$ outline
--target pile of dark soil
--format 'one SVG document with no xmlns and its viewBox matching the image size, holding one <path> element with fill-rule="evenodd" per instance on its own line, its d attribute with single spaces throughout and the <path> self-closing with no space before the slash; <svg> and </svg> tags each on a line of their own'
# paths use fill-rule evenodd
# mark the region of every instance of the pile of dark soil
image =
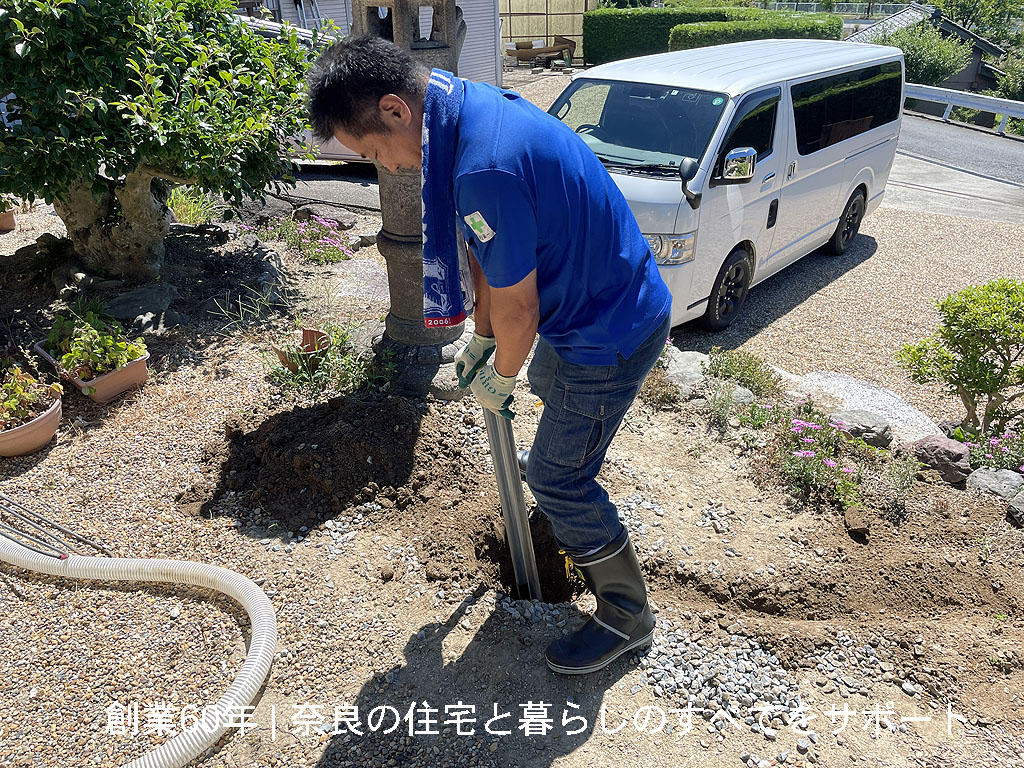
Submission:
<svg viewBox="0 0 1024 768">
<path fill-rule="evenodd" d="M 406 536 L 414 529 L 427 579 L 462 578 L 516 592 L 494 476 L 486 468 L 483 456 L 463 448 L 459 424 L 448 410 L 396 396 L 370 400 L 342 397 L 269 415 L 255 414 L 230 419 L 225 426 L 225 441 L 210 470 L 218 479 L 204 489 L 193 489 L 178 500 L 183 504 L 201 504 L 200 512 L 212 513 L 217 499 L 232 490 L 247 509 L 260 509 L 263 517 L 276 520 L 289 530 L 318 526 L 335 517 L 353 515 L 355 508 L 372 501 L 380 509 L 359 510 L 378 531 Z M 531 519 L 538 565 L 548 602 L 571 598 L 572 592 L 547 519 L 535 509 Z"/>
</svg>

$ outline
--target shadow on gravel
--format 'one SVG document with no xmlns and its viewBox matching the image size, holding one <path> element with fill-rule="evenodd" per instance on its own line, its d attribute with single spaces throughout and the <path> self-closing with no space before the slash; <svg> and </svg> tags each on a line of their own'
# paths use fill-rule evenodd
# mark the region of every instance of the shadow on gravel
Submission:
<svg viewBox="0 0 1024 768">
<path fill-rule="evenodd" d="M 464 600 L 443 624 L 429 623 L 410 637 L 403 651 L 404 663 L 366 682 L 353 702 L 345 702 L 360 733 L 354 733 L 340 717 L 316 767 L 322 768 L 403 766 L 409 768 L 437 768 L 471 766 L 545 768 L 581 747 L 600 726 L 605 693 L 631 668 L 627 654 L 599 673 L 571 677 L 556 675 L 545 666 L 544 649 L 562 630 L 544 627 L 543 623 L 507 626 L 509 615 L 503 607 L 478 602 L 485 591 L 482 586 Z M 446 648 L 452 641 L 463 644 L 466 631 L 460 624 L 469 609 L 492 611 L 457 658 Z M 610 733 L 634 713 L 608 709 L 604 726 Z M 577 627 L 586 619 L 574 607 L 559 606 L 569 628 Z M 624 734 L 635 734 L 632 721 L 623 726 Z"/>
<path fill-rule="evenodd" d="M 861 234 L 857 237 L 843 256 L 833 256 L 816 251 L 785 268 L 751 290 L 737 320 L 728 328 L 720 332 L 712 332 L 704 329 L 697 320 L 672 329 L 672 342 L 682 349 L 709 353 L 712 347 L 720 346 L 726 349 L 736 348 L 765 328 L 787 314 L 807 299 L 876 254 L 878 247 L 875 238 Z"/>
</svg>

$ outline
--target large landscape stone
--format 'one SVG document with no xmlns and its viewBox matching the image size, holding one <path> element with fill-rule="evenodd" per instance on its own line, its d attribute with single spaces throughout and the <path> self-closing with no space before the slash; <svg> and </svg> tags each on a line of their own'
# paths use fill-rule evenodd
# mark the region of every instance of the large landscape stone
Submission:
<svg viewBox="0 0 1024 768">
<path fill-rule="evenodd" d="M 165 312 L 178 295 L 178 288 L 168 283 L 152 283 L 120 295 L 109 302 L 107 310 L 113 317 L 119 320 L 134 321 L 138 316 L 150 313 L 159 315 Z"/>
<path fill-rule="evenodd" d="M 842 424 L 842 429 L 854 437 L 858 437 L 862 439 L 869 445 L 880 448 L 888 448 L 893 439 L 892 430 L 887 420 L 867 410 L 841 410 L 830 414 L 830 419 Z"/>
<path fill-rule="evenodd" d="M 964 444 L 941 435 L 931 435 L 909 443 L 902 445 L 900 451 L 913 456 L 924 465 L 937 471 L 945 483 L 957 483 L 970 476 L 969 449 Z"/>
<path fill-rule="evenodd" d="M 878 415 L 888 422 L 895 438 L 901 441 L 913 441 L 926 436 L 941 434 L 936 424 L 923 413 L 909 404 L 895 392 L 844 374 L 827 372 L 813 372 L 799 378 L 797 383 L 790 377 L 784 377 L 784 384 L 791 394 L 802 395 L 810 393 L 816 399 L 819 394 L 836 399 L 841 410 L 864 410 Z"/>
<path fill-rule="evenodd" d="M 296 209 L 292 214 L 292 218 L 296 221 L 307 221 L 317 217 L 336 222 L 340 230 L 348 230 L 353 228 L 357 222 L 356 216 L 346 209 L 330 205 L 317 203 L 305 205 Z"/>
<path fill-rule="evenodd" d="M 1003 498 L 1012 499 L 1024 488 L 1024 476 L 1009 469 L 998 469 L 990 467 L 980 467 L 969 476 L 967 482 L 967 487 L 996 495 Z"/>
<path fill-rule="evenodd" d="M 1007 512 L 1018 526 L 1024 527 L 1024 490 L 1022 490 L 1010 501 Z"/>
<path fill-rule="evenodd" d="M 666 349 L 668 361 L 666 376 L 668 380 L 677 386 L 684 397 L 690 396 L 694 390 L 705 378 L 703 366 L 709 364 L 710 358 L 705 354 L 693 351 L 683 351 L 670 344 Z"/>
</svg>

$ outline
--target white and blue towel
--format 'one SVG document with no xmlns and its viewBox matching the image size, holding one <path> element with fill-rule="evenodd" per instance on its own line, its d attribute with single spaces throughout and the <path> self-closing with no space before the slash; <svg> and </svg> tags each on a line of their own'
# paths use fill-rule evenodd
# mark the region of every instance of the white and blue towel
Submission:
<svg viewBox="0 0 1024 768">
<path fill-rule="evenodd" d="M 458 119 L 464 96 L 464 81 L 451 73 L 433 68 L 425 96 L 422 138 L 423 272 L 424 293 L 423 306 L 425 325 L 429 327 L 443 327 L 457 325 L 472 311 L 474 300 L 466 246 L 458 229 L 453 187 Z"/>
</svg>

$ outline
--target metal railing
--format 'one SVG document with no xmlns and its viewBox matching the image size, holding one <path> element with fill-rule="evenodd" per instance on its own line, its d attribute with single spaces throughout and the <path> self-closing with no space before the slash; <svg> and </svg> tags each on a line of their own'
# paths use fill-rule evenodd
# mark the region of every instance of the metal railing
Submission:
<svg viewBox="0 0 1024 768">
<path fill-rule="evenodd" d="M 1002 115 L 1001 120 L 996 130 L 1000 134 L 1004 134 L 1008 119 L 1012 117 L 1024 119 L 1024 102 L 967 92 L 907 83 L 904 90 L 904 97 L 921 101 L 945 104 L 946 106 L 942 119 L 948 122 L 953 108 L 957 106 Z"/>
<path fill-rule="evenodd" d="M 830 5 L 819 2 L 796 2 L 770 1 L 757 3 L 757 6 L 771 10 L 810 12 L 830 12 L 840 14 L 861 16 L 866 18 L 870 13 L 871 17 L 889 16 L 904 10 L 909 6 L 904 3 L 879 3 L 857 2 L 846 3 L 836 2 Z"/>
</svg>

